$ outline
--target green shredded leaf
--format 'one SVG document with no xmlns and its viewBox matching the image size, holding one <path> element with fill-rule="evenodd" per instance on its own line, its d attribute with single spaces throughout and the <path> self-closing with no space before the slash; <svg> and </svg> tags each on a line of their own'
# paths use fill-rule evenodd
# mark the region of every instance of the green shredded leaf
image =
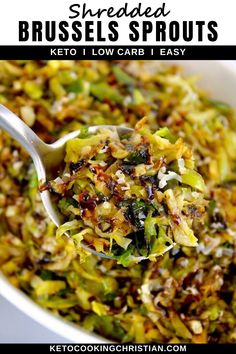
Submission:
<svg viewBox="0 0 236 354">
<path fill-rule="evenodd" d="M 135 83 L 135 79 L 128 74 L 118 66 L 113 66 L 112 70 L 117 80 L 121 83 L 122 83 L 129 85 L 134 85 Z"/>
<path fill-rule="evenodd" d="M 24 85 L 24 90 L 27 95 L 31 98 L 37 100 L 41 98 L 43 94 L 43 91 L 41 87 L 34 81 L 26 81 Z"/>
<path fill-rule="evenodd" d="M 233 113 L 232 112 L 232 107 L 226 103 L 221 101 L 215 100 L 209 100 L 209 102 L 221 112 L 225 114 Z"/>
<path fill-rule="evenodd" d="M 79 93 L 83 92 L 84 88 L 84 84 L 82 80 L 78 79 L 80 80 L 77 80 L 67 87 L 67 90 L 68 92 Z"/>
<path fill-rule="evenodd" d="M 103 82 L 99 83 L 92 83 L 90 87 L 90 90 L 91 94 L 101 101 L 108 99 L 117 103 L 120 104 L 123 102 L 123 98 L 122 96 L 117 89 Z"/>
<path fill-rule="evenodd" d="M 195 171 L 193 170 L 187 170 L 186 172 L 181 175 L 182 181 L 182 183 L 184 183 L 202 192 L 206 191 L 206 187 L 203 179 L 201 175 Z"/>
</svg>

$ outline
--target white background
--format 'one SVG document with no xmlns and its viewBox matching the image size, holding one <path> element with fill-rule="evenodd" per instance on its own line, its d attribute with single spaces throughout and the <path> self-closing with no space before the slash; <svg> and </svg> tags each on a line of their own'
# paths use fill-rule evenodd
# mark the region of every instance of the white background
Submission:
<svg viewBox="0 0 236 354">
<path fill-rule="evenodd" d="M 69 343 L 68 339 L 63 338 L 47 329 L 36 322 L 29 317 L 24 314 L 0 295 L 0 343 Z"/>
<path fill-rule="evenodd" d="M 0 14 L 0 45 L 13 45 L 19 44 L 18 39 L 18 21 L 28 21 L 37 20 L 44 21 L 48 20 L 67 21 L 74 21 L 68 18 L 71 13 L 69 10 L 69 5 L 78 3 L 83 5 L 84 1 L 90 9 L 107 8 L 112 6 L 116 9 L 120 8 L 125 2 L 120 0 L 40 0 L 0 0 L 1 7 Z M 153 23 L 157 20 L 163 20 L 167 22 L 175 20 L 180 21 L 187 20 L 191 20 L 195 21 L 199 20 L 206 21 L 214 20 L 218 22 L 218 30 L 219 36 L 217 42 L 210 42 L 206 39 L 200 44 L 217 45 L 236 45 L 236 23 L 235 19 L 236 9 L 236 0 L 228 0 L 224 1 L 220 0 L 165 0 L 166 8 L 172 12 L 165 18 L 152 19 Z M 112 19 L 107 19 L 104 15 L 102 19 L 104 30 L 104 35 L 109 20 L 119 21 L 119 42 L 111 43 L 108 40 L 105 44 L 117 44 L 119 45 L 138 44 L 135 42 L 130 42 L 128 36 L 129 31 L 128 24 L 131 19 L 122 18 L 118 20 L 116 18 Z M 127 0 L 130 9 L 142 1 L 143 8 L 151 6 L 154 10 L 162 5 L 163 1 L 155 0 Z M 70 41 L 63 43 L 59 41 L 52 42 L 36 43 L 29 41 L 20 44 L 35 44 L 46 44 L 50 45 L 55 44 L 74 45 L 85 44 L 84 41 L 74 43 Z M 166 41 L 165 44 L 183 45 L 188 44 L 199 44 L 196 40 L 188 43 L 183 41 L 173 42 Z M 155 45 L 154 33 L 153 36 L 149 36 L 149 41 L 144 44 Z M 138 45 L 143 44 L 139 40 Z M 82 19 L 78 18 L 76 20 L 80 21 Z M 86 17 L 87 21 L 91 18 Z M 96 44 L 91 42 L 88 44 Z M 103 42 L 98 44 L 104 44 Z M 145 18 L 140 19 L 145 20 Z"/>
</svg>

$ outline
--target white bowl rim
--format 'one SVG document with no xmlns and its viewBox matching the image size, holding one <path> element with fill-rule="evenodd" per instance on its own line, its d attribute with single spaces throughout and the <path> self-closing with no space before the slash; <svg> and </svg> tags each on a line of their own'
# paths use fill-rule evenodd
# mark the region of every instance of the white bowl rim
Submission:
<svg viewBox="0 0 236 354">
<path fill-rule="evenodd" d="M 61 317 L 57 316 L 48 310 L 35 303 L 32 299 L 10 283 L 5 276 L 0 273 L 0 294 L 7 300 L 11 303 L 21 311 L 39 323 L 43 326 L 63 337 L 68 340 L 75 343 L 109 343 L 106 339 L 95 334 L 87 331 L 81 327 L 71 322 L 65 320 Z"/>
</svg>

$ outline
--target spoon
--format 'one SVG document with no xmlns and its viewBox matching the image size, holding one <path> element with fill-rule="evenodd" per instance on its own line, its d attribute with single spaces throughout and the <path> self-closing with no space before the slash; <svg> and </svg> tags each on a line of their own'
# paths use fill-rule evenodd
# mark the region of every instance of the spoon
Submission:
<svg viewBox="0 0 236 354">
<path fill-rule="evenodd" d="M 64 160 L 64 154 L 67 141 L 76 137 L 80 134 L 80 130 L 77 130 L 64 136 L 52 144 L 47 144 L 40 139 L 19 117 L 2 105 L 0 105 L 0 127 L 7 132 L 28 152 L 32 159 L 34 164 L 39 182 L 43 183 L 52 178 L 53 172 L 60 170 L 60 167 Z M 58 228 L 62 223 L 62 217 L 56 205 L 52 201 L 50 193 L 46 190 L 41 193 L 41 197 L 45 210 L 52 221 Z M 121 135 L 129 133 L 133 131 L 133 129 L 124 127 L 107 125 L 93 126 L 88 129 L 89 133 L 96 133 L 97 130 L 101 128 L 105 128 L 113 130 L 116 129 L 118 134 Z M 86 250 L 98 256 L 105 258 L 111 258 L 113 257 L 95 251 L 88 246 L 82 243 L 82 247 Z"/>
</svg>

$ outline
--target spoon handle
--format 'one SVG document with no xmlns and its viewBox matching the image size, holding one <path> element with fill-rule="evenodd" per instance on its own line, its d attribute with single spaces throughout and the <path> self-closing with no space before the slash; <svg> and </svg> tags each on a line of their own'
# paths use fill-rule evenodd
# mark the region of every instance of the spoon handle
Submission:
<svg viewBox="0 0 236 354">
<path fill-rule="evenodd" d="M 19 142 L 21 146 L 23 146 L 32 158 L 35 164 L 38 164 L 43 152 L 47 146 L 33 131 L 33 130 L 28 127 L 20 118 L 5 107 L 0 104 L 0 128 L 6 131 L 14 138 Z"/>
</svg>

